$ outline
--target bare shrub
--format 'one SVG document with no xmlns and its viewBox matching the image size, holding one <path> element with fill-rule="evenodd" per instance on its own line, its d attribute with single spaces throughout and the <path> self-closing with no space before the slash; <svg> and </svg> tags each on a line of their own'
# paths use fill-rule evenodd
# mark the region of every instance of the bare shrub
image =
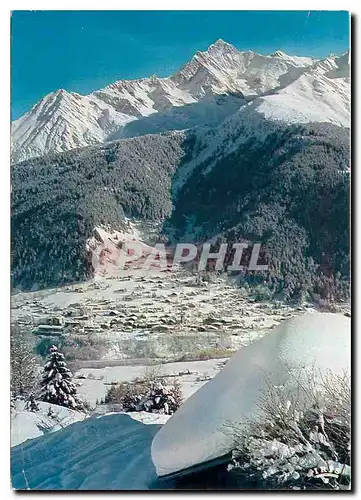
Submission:
<svg viewBox="0 0 361 500">
<path fill-rule="evenodd" d="M 272 299 L 273 294 L 269 287 L 268 287 L 264 285 L 258 285 L 253 289 L 252 294 L 256 301 L 259 302 L 267 301 Z"/>
<path fill-rule="evenodd" d="M 179 382 L 175 379 L 170 382 L 165 382 L 159 374 L 158 368 L 151 367 L 147 369 L 143 378 L 137 378 L 129 383 L 121 383 L 113 384 L 109 389 L 104 399 L 104 403 L 109 404 L 116 404 L 124 411 L 144 411 L 154 413 L 173 414 L 182 403 L 182 394 Z"/>
<path fill-rule="evenodd" d="M 336 303 L 333 300 L 325 298 L 319 298 L 316 302 L 316 306 L 320 311 L 327 312 L 337 313 L 341 312 L 341 307 Z"/>
<path fill-rule="evenodd" d="M 262 416 L 257 421 L 244 424 L 230 423 L 228 430 L 235 442 L 232 462 L 228 465 L 231 473 L 237 475 L 241 484 L 261 489 L 297 489 L 301 490 L 314 489 L 339 490 L 350 489 L 351 479 L 351 395 L 349 374 L 341 376 L 329 374 L 325 376 L 310 376 L 305 383 L 299 379 L 292 391 L 282 386 L 268 385 L 260 400 L 259 406 Z"/>
</svg>

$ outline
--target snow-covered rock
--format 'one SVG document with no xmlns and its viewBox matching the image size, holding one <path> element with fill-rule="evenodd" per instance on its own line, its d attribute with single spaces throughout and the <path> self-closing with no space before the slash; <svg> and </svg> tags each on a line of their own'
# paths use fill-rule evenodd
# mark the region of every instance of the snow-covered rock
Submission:
<svg viewBox="0 0 361 500">
<path fill-rule="evenodd" d="M 233 444 L 225 426 L 229 423 L 255 418 L 260 411 L 257 405 L 263 389 L 270 383 L 277 385 L 288 384 L 296 384 L 297 380 L 311 370 L 317 374 L 326 374 L 329 370 L 336 374 L 342 374 L 350 369 L 351 350 L 350 345 L 350 319 L 342 315 L 327 313 L 308 313 L 282 323 L 269 334 L 260 340 L 234 354 L 223 370 L 188 399 L 170 419 L 154 438 L 152 445 L 152 457 L 159 476 L 164 476 L 224 455 L 231 450 Z"/>
</svg>

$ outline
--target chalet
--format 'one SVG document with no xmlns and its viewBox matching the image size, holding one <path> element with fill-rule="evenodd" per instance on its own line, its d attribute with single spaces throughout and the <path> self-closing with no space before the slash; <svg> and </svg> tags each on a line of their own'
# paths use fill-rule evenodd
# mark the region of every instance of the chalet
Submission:
<svg viewBox="0 0 361 500">
<path fill-rule="evenodd" d="M 47 318 L 40 323 L 31 333 L 38 335 L 57 336 L 63 334 L 64 330 L 65 322 L 64 318 L 61 316 L 56 316 Z"/>
</svg>

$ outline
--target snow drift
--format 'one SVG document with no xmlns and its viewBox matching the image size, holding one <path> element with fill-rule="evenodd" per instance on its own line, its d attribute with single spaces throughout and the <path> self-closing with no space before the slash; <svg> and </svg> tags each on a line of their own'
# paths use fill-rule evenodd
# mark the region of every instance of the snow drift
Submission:
<svg viewBox="0 0 361 500">
<path fill-rule="evenodd" d="M 28 411 L 26 410 L 24 401 L 17 401 L 15 410 L 12 414 L 11 423 L 11 446 L 15 446 L 23 442 L 43 435 L 52 432 L 59 430 L 78 421 L 82 421 L 86 416 L 85 414 L 71 409 L 45 402 L 37 402 L 39 410 L 35 412 Z"/>
<path fill-rule="evenodd" d="M 161 425 L 155 424 L 146 425 L 124 414 L 111 414 L 96 418 L 89 418 L 82 422 L 76 423 L 58 432 L 51 433 L 12 448 L 11 465 L 12 486 L 16 489 L 43 490 L 119 490 L 123 489 L 138 490 L 148 489 L 156 479 L 155 469 L 150 456 L 150 443 Z"/>
<path fill-rule="evenodd" d="M 159 476 L 165 476 L 224 455 L 232 449 L 232 438 L 226 434 L 225 426 L 229 422 L 240 421 L 256 417 L 260 411 L 257 405 L 262 389 L 270 382 L 276 385 L 296 383 L 297 378 L 312 370 L 321 375 L 331 371 L 335 374 L 342 374 L 349 371 L 351 354 L 350 345 L 350 319 L 342 315 L 327 313 L 309 313 L 282 323 L 263 339 L 237 352 L 230 360 L 222 371 L 186 401 L 168 421 L 155 437 L 152 444 L 152 458 Z"/>
</svg>

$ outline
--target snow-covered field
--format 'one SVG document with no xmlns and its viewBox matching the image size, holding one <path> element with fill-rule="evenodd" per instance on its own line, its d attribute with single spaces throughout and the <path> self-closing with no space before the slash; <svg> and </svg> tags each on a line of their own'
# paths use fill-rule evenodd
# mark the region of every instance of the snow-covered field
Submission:
<svg viewBox="0 0 361 500">
<path fill-rule="evenodd" d="M 78 383 L 78 392 L 81 397 L 92 405 L 104 398 L 106 392 L 109 385 L 115 382 L 130 382 L 134 379 L 144 377 L 149 369 L 149 365 L 127 365 L 123 366 L 109 366 L 97 369 L 93 369 L 82 368 L 74 375 L 79 378 Z M 195 392 L 210 379 L 214 377 L 227 361 L 226 359 L 209 359 L 211 360 L 168 363 L 157 365 L 151 365 L 156 369 L 159 376 L 166 378 L 175 378 L 180 382 L 184 399 L 187 398 Z"/>
</svg>

